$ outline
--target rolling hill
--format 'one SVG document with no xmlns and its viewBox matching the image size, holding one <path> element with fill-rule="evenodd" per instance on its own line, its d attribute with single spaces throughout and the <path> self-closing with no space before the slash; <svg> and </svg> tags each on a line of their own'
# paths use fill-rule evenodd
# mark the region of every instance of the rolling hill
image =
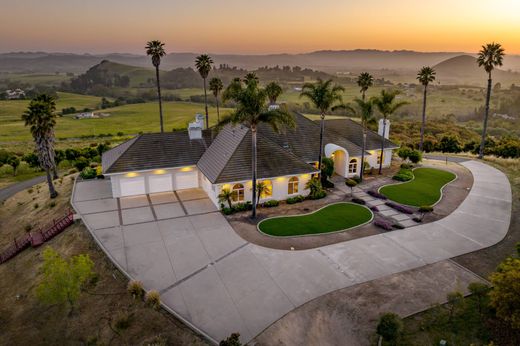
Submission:
<svg viewBox="0 0 520 346">
<path fill-rule="evenodd" d="M 469 84 L 476 84 L 481 85 L 487 81 L 487 74 L 484 69 L 478 66 L 476 57 L 468 55 L 461 55 L 447 59 L 436 65 L 434 67 L 437 73 L 437 77 L 436 82 L 440 82 L 442 84 L 456 84 L 462 81 Z M 500 69 L 495 69 L 492 76 L 494 83 L 499 82 L 507 86 L 514 82 L 518 83 L 520 80 L 520 73 L 516 72 L 505 71 Z"/>
</svg>

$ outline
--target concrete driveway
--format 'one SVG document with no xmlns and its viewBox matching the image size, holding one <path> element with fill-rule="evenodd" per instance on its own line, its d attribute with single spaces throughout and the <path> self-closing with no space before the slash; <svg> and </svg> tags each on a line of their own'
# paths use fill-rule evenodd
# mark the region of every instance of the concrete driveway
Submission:
<svg viewBox="0 0 520 346">
<path fill-rule="evenodd" d="M 109 181 L 76 182 L 72 203 L 97 241 L 111 259 L 130 277 L 143 281 L 147 289 L 159 289 L 164 305 L 192 326 L 216 342 L 235 332 L 240 332 L 242 342 L 247 342 L 285 314 L 308 301 L 335 290 L 443 260 L 490 246 L 500 241 L 507 233 L 511 215 L 511 189 L 507 178 L 502 172 L 480 162 L 468 161 L 463 163 L 474 175 L 474 185 L 468 196 L 458 208 L 444 219 L 431 223 L 309 250 L 297 251 L 274 250 L 248 243 L 238 236 L 201 190 L 196 190 L 120 199 L 111 199 Z"/>
</svg>

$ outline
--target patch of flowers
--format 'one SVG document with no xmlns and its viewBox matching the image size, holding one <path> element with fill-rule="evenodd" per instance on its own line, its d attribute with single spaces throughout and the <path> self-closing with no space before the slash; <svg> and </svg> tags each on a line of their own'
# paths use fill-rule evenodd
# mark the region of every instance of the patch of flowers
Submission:
<svg viewBox="0 0 520 346">
<path fill-rule="evenodd" d="M 387 197 L 374 190 L 371 190 L 367 191 L 368 194 L 373 197 L 385 200 L 387 199 Z"/>
<path fill-rule="evenodd" d="M 389 231 L 393 230 L 392 223 L 391 223 L 384 219 L 377 219 L 374 221 L 374 225 L 385 230 Z"/>
<path fill-rule="evenodd" d="M 414 212 L 414 210 L 412 208 L 405 206 L 389 201 L 385 203 L 388 206 L 400 212 L 407 214 L 413 214 Z"/>
</svg>

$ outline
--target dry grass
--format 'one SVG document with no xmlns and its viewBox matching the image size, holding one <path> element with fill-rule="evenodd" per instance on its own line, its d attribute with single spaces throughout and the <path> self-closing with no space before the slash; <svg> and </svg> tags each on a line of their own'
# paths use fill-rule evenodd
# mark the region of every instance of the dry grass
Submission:
<svg viewBox="0 0 520 346">
<path fill-rule="evenodd" d="M 112 264 L 94 242 L 85 227 L 80 224 L 75 224 L 40 248 L 26 250 L 13 259 L 0 266 L 0 294 L 2 301 L 0 308 L 0 345 L 109 345 L 142 345 L 161 339 L 172 345 L 206 345 L 204 341 L 184 325 L 169 314 L 161 310 L 157 311 L 148 307 L 139 299 L 133 299 L 127 290 L 127 280 Z M 97 282 L 82 293 L 71 315 L 67 307 L 42 305 L 35 297 L 35 289 L 40 281 L 41 254 L 46 246 L 51 246 L 63 256 L 71 256 L 79 254 L 88 254 L 95 264 Z M 65 177 L 62 183 L 56 183 L 60 196 L 55 200 L 56 206 L 50 209 L 47 188 L 44 184 L 38 189 L 33 187 L 33 192 L 23 191 L 7 200 L 0 210 L 0 243 L 3 248 L 13 237 L 25 233 L 24 225 L 28 223 L 37 224 L 36 219 L 51 219 L 63 213 L 68 206 L 72 182 L 70 177 Z M 34 203 L 38 203 L 39 207 L 34 209 Z"/>
</svg>

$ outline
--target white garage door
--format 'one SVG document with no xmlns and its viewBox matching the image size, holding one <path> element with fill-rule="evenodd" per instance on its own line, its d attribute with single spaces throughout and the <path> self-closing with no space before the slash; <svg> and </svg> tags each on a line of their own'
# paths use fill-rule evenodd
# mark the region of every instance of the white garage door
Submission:
<svg viewBox="0 0 520 346">
<path fill-rule="evenodd" d="M 170 174 L 163 174 L 161 175 L 151 175 L 148 177 L 149 185 L 149 192 L 152 193 L 171 191 L 173 191 L 172 182 L 172 175 Z"/>
<path fill-rule="evenodd" d="M 175 181 L 175 188 L 176 190 L 192 188 L 197 188 L 198 186 L 198 175 L 196 170 L 192 171 L 184 172 L 176 172 L 174 177 Z"/>
<path fill-rule="evenodd" d="M 136 195 L 145 194 L 145 184 L 144 177 L 134 177 L 130 178 L 121 178 L 120 180 L 120 184 L 121 196 L 129 196 Z"/>
</svg>

